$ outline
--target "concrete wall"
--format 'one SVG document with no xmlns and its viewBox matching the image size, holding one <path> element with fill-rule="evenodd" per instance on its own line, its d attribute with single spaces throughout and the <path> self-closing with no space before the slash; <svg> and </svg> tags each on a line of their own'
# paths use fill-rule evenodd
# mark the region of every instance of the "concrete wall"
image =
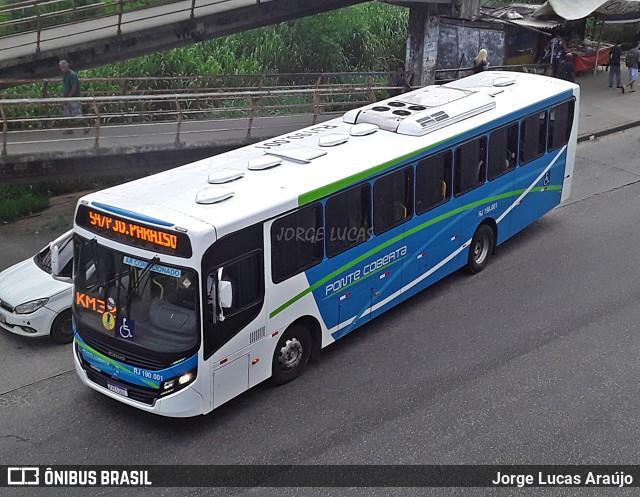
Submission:
<svg viewBox="0 0 640 497">
<path fill-rule="evenodd" d="M 445 69 L 463 67 L 472 67 L 479 50 L 483 48 L 488 51 L 488 59 L 491 65 L 503 65 L 505 61 L 505 33 L 500 29 L 491 28 L 480 23 L 454 19 L 442 18 L 440 21 L 438 43 L 437 69 Z M 455 71 L 445 75 L 439 74 L 439 78 L 450 79 L 457 77 Z M 465 76 L 471 73 L 459 73 L 459 76 Z"/>
</svg>

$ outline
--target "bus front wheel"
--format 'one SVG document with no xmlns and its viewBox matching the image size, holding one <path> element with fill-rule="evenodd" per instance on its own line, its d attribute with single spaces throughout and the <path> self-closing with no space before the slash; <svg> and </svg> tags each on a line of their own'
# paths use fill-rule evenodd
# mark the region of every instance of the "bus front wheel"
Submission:
<svg viewBox="0 0 640 497">
<path fill-rule="evenodd" d="M 294 324 L 287 330 L 279 340 L 274 353 L 272 364 L 272 381 L 277 384 L 284 384 L 293 380 L 299 376 L 308 362 L 311 354 L 312 346 L 311 336 L 308 330 L 303 326 Z"/>
<path fill-rule="evenodd" d="M 485 268 L 493 251 L 494 242 L 495 238 L 493 230 L 486 224 L 482 224 L 477 229 L 472 239 L 469 252 L 467 267 L 472 274 L 478 273 Z"/>
</svg>

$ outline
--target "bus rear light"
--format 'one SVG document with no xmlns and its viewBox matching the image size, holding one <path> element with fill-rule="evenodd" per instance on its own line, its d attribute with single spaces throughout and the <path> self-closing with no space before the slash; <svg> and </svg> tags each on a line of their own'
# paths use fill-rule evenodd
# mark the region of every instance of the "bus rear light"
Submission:
<svg viewBox="0 0 640 497">
<path fill-rule="evenodd" d="M 225 359 L 221 360 L 219 364 L 221 365 L 225 364 L 228 360 L 228 358 L 223 358 Z"/>
</svg>

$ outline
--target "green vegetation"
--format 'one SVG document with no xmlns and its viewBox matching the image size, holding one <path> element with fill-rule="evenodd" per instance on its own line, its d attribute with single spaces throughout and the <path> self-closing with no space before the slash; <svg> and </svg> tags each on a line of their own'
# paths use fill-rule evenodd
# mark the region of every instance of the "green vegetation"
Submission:
<svg viewBox="0 0 640 497">
<path fill-rule="evenodd" d="M 59 181 L 29 185 L 12 185 L 0 186 L 0 223 L 7 223 L 36 213 L 49 207 L 51 197 L 86 190 L 96 190 L 108 187 L 122 182 L 127 178 L 111 178 L 98 181 L 88 181 L 84 180 L 72 181 Z M 54 229 L 64 225 L 62 220 L 58 219 L 49 222 L 44 229 Z M 67 225 L 69 220 L 64 220 Z"/>
<path fill-rule="evenodd" d="M 49 203 L 49 196 L 40 192 L 36 192 L 30 187 L 20 186 L 18 187 L 4 186 L 0 188 L 0 222 L 7 222 L 12 221 L 21 217 L 27 216 L 44 209 L 48 207 Z"/>
<path fill-rule="evenodd" d="M 376 2 L 372 2 L 352 7 L 199 43 L 193 45 L 85 71 L 81 74 L 86 77 L 137 77 L 277 73 L 296 73 L 330 71 L 336 72 L 351 71 L 391 70 L 399 61 L 403 61 L 407 34 L 408 9 Z"/>
</svg>

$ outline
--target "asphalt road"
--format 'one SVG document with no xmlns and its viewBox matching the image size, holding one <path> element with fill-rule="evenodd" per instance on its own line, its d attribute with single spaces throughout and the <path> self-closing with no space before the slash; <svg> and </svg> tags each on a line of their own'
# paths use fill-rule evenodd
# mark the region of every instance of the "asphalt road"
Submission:
<svg viewBox="0 0 640 497">
<path fill-rule="evenodd" d="M 487 270 L 472 277 L 460 271 L 323 351 L 320 361 L 311 365 L 301 378 L 281 388 L 264 383 L 204 417 L 178 420 L 158 417 L 122 405 L 83 386 L 72 371 L 71 348 L 52 346 L 47 340 L 31 341 L 1 333 L 0 464 L 615 464 L 637 464 L 640 441 L 640 323 L 640 286 L 637 273 L 640 266 L 640 166 L 637 156 L 640 131 L 636 129 L 580 144 L 572 199 L 500 247 Z M 359 495 L 461 495 L 461 489 L 140 489 L 47 489 L 47 495 Z M 544 495 L 603 495 L 604 489 L 556 489 L 545 490 Z M 475 489 L 463 493 L 483 495 L 515 495 L 515 489 Z M 38 495 L 35 489 L 11 489 L 6 495 Z M 516 495 L 540 495 L 541 489 L 524 489 Z M 616 490 L 616 495 L 635 495 L 635 490 Z"/>
</svg>

